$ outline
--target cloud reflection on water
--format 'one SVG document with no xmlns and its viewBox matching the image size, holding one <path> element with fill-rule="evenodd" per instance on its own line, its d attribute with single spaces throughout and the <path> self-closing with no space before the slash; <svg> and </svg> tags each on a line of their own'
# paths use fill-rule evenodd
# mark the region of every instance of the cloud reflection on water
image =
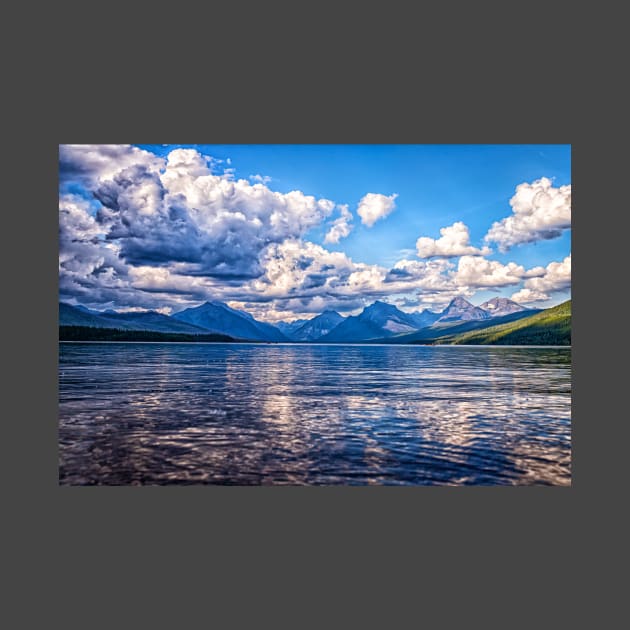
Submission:
<svg viewBox="0 0 630 630">
<path fill-rule="evenodd" d="M 570 440 L 570 350 L 551 349 L 199 344 L 60 344 L 60 483 L 370 484 L 570 484 L 571 447 Z"/>
</svg>

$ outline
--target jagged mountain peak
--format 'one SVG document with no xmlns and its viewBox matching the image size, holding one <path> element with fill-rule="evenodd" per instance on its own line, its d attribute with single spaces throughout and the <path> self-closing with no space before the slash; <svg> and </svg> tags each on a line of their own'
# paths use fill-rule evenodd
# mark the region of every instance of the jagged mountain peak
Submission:
<svg viewBox="0 0 630 630">
<path fill-rule="evenodd" d="M 294 340 L 301 341 L 313 341 L 327 334 L 339 325 L 345 318 L 335 311 L 327 310 L 307 321 L 297 328 L 293 330 L 291 336 Z"/>
<path fill-rule="evenodd" d="M 527 310 L 526 308 L 510 299 L 496 296 L 480 305 L 481 308 L 488 312 L 493 316 L 499 316 Z"/>
<path fill-rule="evenodd" d="M 446 308 L 440 315 L 438 322 L 455 321 L 459 320 L 464 321 L 490 318 L 491 316 L 488 312 L 479 307 L 476 307 L 463 297 L 459 296 L 452 300 Z"/>
<path fill-rule="evenodd" d="M 466 299 L 463 297 L 459 296 L 452 299 L 447 308 L 454 307 L 473 307 L 474 309 L 474 305 Z"/>
</svg>

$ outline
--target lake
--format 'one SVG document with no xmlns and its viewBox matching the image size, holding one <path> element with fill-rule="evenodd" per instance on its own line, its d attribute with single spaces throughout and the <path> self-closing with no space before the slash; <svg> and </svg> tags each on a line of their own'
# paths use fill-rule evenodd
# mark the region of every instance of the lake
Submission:
<svg viewBox="0 0 630 630">
<path fill-rule="evenodd" d="M 256 485 L 571 485 L 571 348 L 367 345 L 147 343 L 59 343 L 59 483 L 64 485 L 211 484 Z"/>
</svg>

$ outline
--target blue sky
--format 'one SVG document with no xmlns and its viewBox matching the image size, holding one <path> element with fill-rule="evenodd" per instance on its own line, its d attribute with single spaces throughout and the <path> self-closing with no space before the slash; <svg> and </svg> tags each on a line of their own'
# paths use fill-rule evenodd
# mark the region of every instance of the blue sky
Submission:
<svg viewBox="0 0 630 630">
<path fill-rule="evenodd" d="M 569 145 L 159 145 L 60 145 L 60 296 L 68 301 L 104 308 L 162 308 L 166 313 L 214 297 L 247 309 L 270 321 L 308 315 L 323 306 L 349 313 L 376 299 L 387 299 L 409 310 L 439 309 L 457 294 L 479 303 L 495 295 L 517 298 L 533 306 L 550 306 L 570 297 L 570 212 L 571 150 Z M 455 226 L 444 240 L 418 248 L 418 238 L 440 240 L 441 230 Z M 404 284 L 390 282 L 386 272 L 397 267 Z M 339 238 L 327 237 L 335 221 L 344 225 Z M 240 182 L 233 191 L 227 184 Z"/>
</svg>

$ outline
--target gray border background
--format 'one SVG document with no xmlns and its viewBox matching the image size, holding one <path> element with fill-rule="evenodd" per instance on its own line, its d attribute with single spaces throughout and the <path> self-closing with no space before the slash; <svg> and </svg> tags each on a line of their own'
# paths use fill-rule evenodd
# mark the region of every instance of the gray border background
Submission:
<svg viewBox="0 0 630 630">
<path fill-rule="evenodd" d="M 600 8 L 595 16 L 571 4 L 565 9 L 535 2 L 518 5 L 446 2 L 403 14 L 393 3 L 344 11 L 338 6 L 261 3 L 253 7 L 208 5 L 206 16 L 180 4 L 136 12 L 111 3 L 98 9 L 81 4 L 66 13 L 58 6 L 43 8 L 34 26 L 10 8 L 5 24 L 14 42 L 6 40 L 8 125 L 16 134 L 4 191 L 12 196 L 4 208 L 5 297 L 9 376 L 4 417 L 8 537 L 6 565 L 11 580 L 5 612 L 18 616 L 11 628 L 60 624 L 67 628 L 156 627 L 381 627 L 424 626 L 435 628 L 481 623 L 486 628 L 567 627 L 573 618 L 607 628 L 622 590 L 608 575 L 623 522 L 608 495 L 623 476 L 615 449 L 622 445 L 618 417 L 600 398 L 620 384 L 596 366 L 608 364 L 610 349 L 590 345 L 602 298 L 619 290 L 600 265 L 612 263 L 611 227 L 619 209 L 610 184 L 621 181 L 623 158 L 607 161 L 627 104 L 623 97 L 623 19 Z M 569 488 L 266 488 L 180 487 L 62 488 L 57 486 L 57 149 L 62 142 L 351 143 L 572 143 L 575 176 L 573 286 L 573 486 Z"/>
</svg>

